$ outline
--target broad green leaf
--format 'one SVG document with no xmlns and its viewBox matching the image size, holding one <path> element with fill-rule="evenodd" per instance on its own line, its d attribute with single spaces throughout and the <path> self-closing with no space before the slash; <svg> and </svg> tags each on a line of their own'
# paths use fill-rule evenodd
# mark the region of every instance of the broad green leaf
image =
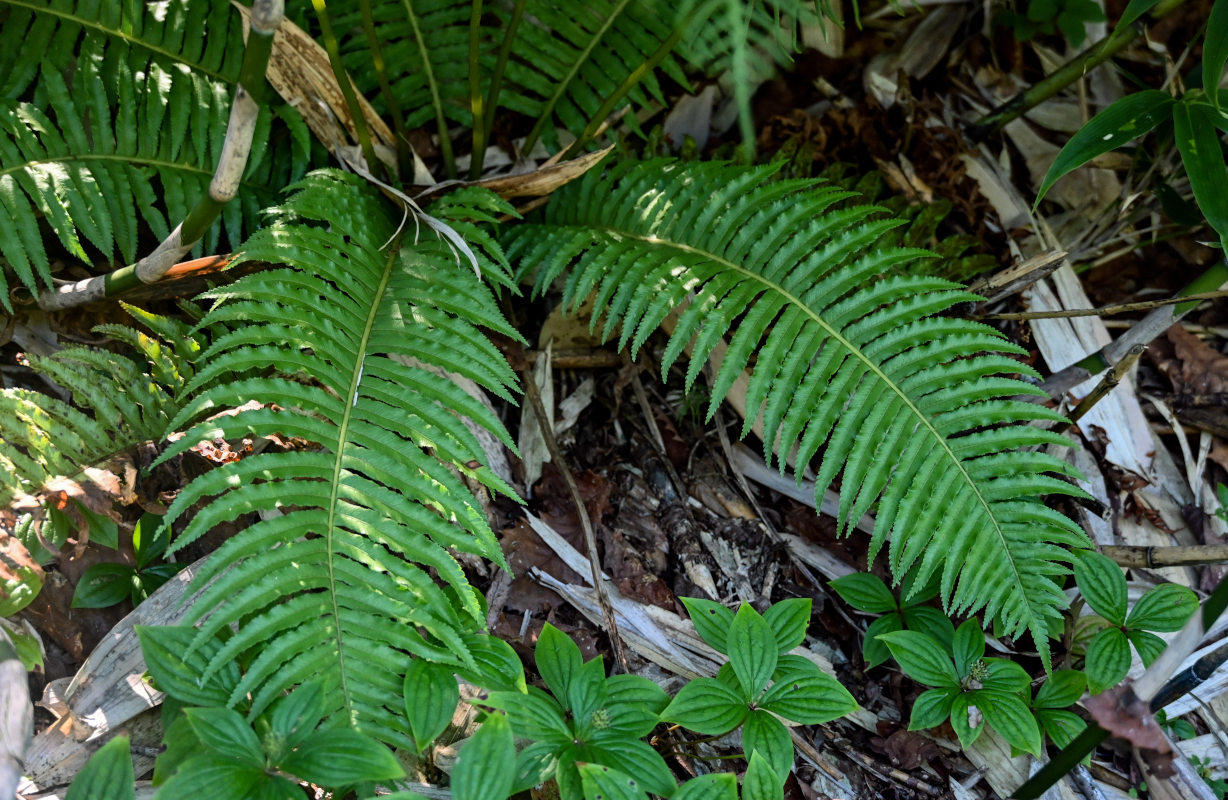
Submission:
<svg viewBox="0 0 1228 800">
<path fill-rule="evenodd" d="M 957 691 L 953 689 L 929 689 L 919 695 L 914 703 L 909 724 L 909 730 L 923 730 L 935 727 L 946 721 L 950 715 L 953 701 Z"/>
<path fill-rule="evenodd" d="M 187 798 L 199 796 L 203 787 L 208 787 L 209 795 L 220 798 L 253 798 L 265 792 L 266 784 L 283 785 L 287 790 L 283 796 L 287 800 L 294 800 L 296 792 L 301 798 L 301 788 L 294 783 L 267 775 L 263 769 L 239 765 L 231 760 L 216 754 L 196 755 L 184 761 L 173 775 L 159 788 L 158 796 L 170 798 Z"/>
<path fill-rule="evenodd" d="M 767 711 L 761 710 L 750 711 L 742 729 L 744 747 L 746 754 L 756 753 L 762 755 L 768 762 L 777 776 L 787 777 L 791 771 L 794 758 L 794 747 L 787 728 Z"/>
<path fill-rule="evenodd" d="M 149 566 L 139 571 L 133 576 L 132 587 L 130 598 L 134 605 L 141 603 L 187 565 L 182 563 L 166 563 Z"/>
<path fill-rule="evenodd" d="M 879 640 L 885 642 L 896 660 L 907 675 L 922 684 L 936 688 L 957 688 L 960 684 L 951 659 L 944 647 L 929 635 L 915 631 L 906 630 L 880 635 Z"/>
<path fill-rule="evenodd" d="M 855 573 L 830 581 L 829 585 L 834 588 L 843 600 L 855 609 L 870 613 L 884 613 L 897 610 L 897 603 L 894 596 L 883 581 L 876 576 L 868 573 Z"/>
<path fill-rule="evenodd" d="M 1167 647 L 1165 640 L 1150 632 L 1139 630 L 1128 630 L 1126 636 L 1129 641 L 1137 651 L 1144 665 L 1149 667 Z"/>
<path fill-rule="evenodd" d="M 205 752 L 187 717 L 177 711 L 170 722 L 164 715 L 163 721 L 164 733 L 162 739 L 163 750 L 156 758 L 153 779 L 154 784 L 160 786 L 177 771 L 181 764 L 191 758 Z M 173 702 L 173 698 L 167 698 Z"/>
<path fill-rule="evenodd" d="M 1036 716 L 1046 734 L 1055 745 L 1064 748 L 1086 727 L 1085 721 L 1075 713 L 1068 710 L 1044 708 L 1035 710 Z"/>
<path fill-rule="evenodd" d="M 1158 4 L 1160 0 L 1130 0 L 1121 18 L 1118 23 L 1118 27 L 1125 26 L 1131 24 L 1145 13 Z"/>
<path fill-rule="evenodd" d="M 776 641 L 779 654 L 784 654 L 802 644 L 810 621 L 812 602 L 809 598 L 790 598 L 773 605 L 766 610 L 763 617 L 772 631 Z"/>
<path fill-rule="evenodd" d="M 1228 193 L 1223 188 L 1228 185 L 1228 170 L 1226 170 L 1212 109 L 1204 105 L 1182 102 L 1173 106 L 1174 137 L 1197 204 L 1223 242 L 1228 241 Z"/>
<path fill-rule="evenodd" d="M 556 701 L 539 688 L 530 686 L 525 693 L 515 692 L 491 692 L 482 704 L 507 711 L 515 735 L 522 738 L 563 743 L 570 741 L 572 736 L 562 709 Z"/>
<path fill-rule="evenodd" d="M 956 672 L 960 676 L 967 676 L 973 663 L 981 659 L 985 651 L 985 644 L 984 635 L 978 622 L 973 618 L 966 621 L 959 626 L 952 641 L 952 648 Z"/>
<path fill-rule="evenodd" d="M 237 712 L 230 708 L 186 708 L 185 713 L 193 730 L 204 745 L 244 766 L 264 768 L 264 752 L 259 739 L 248 722 Z"/>
<path fill-rule="evenodd" d="M 7 617 L 15 614 L 24 608 L 37 597 L 43 586 L 43 577 L 42 570 L 20 539 L 12 535 L 6 535 L 4 539 L 3 568 L 0 572 L 0 617 Z M 77 588 L 78 593 L 85 578 L 83 577 Z M 74 607 L 78 607 L 74 596 Z"/>
<path fill-rule="evenodd" d="M 317 728 L 322 718 L 324 710 L 324 699 L 319 680 L 313 680 L 299 686 L 289 694 L 274 701 L 266 715 L 272 732 L 278 739 L 284 752 L 296 747 Z"/>
<path fill-rule="evenodd" d="M 98 563 L 89 567 L 81 577 L 75 589 L 72 601 L 72 608 L 106 608 L 129 598 L 132 592 L 136 571 L 129 565 L 117 563 Z"/>
<path fill-rule="evenodd" d="M 1045 708 L 1054 709 L 1068 708 L 1081 698 L 1086 689 L 1087 682 L 1085 674 L 1081 671 L 1070 669 L 1062 669 L 1052 673 L 1036 694 L 1034 705 L 1037 709 Z"/>
<path fill-rule="evenodd" d="M 133 531 L 133 549 L 138 569 L 144 569 L 166 551 L 170 541 L 170 531 L 168 526 L 162 525 L 162 517 L 151 513 L 146 512 L 138 521 Z"/>
<path fill-rule="evenodd" d="M 1106 628 L 1098 633 L 1088 645 L 1085 662 L 1085 667 L 1090 693 L 1095 695 L 1117 684 L 1126 676 L 1130 665 L 1130 651 L 1125 634 L 1118 628 Z"/>
<path fill-rule="evenodd" d="M 431 662 L 421 658 L 416 658 L 409 662 L 403 684 L 403 692 L 407 719 L 412 737 L 419 754 L 445 730 L 450 723 L 459 701 L 459 688 L 451 667 Z"/>
<path fill-rule="evenodd" d="M 1074 560 L 1074 574 L 1079 590 L 1089 606 L 1098 614 L 1114 625 L 1120 626 L 1125 623 L 1127 607 L 1127 584 L 1121 567 L 1100 553 L 1087 551 Z"/>
<path fill-rule="evenodd" d="M 108 516 L 91 511 L 78 504 L 79 510 L 88 523 L 90 541 L 114 550 L 119 548 L 118 533 L 118 524 Z"/>
<path fill-rule="evenodd" d="M 1156 90 L 1145 90 L 1131 94 L 1112 104 L 1098 114 L 1073 135 L 1059 153 L 1042 181 L 1033 208 L 1037 207 L 1047 192 L 1057 180 L 1096 157 L 1120 146 L 1149 132 L 1169 117 L 1170 110 L 1175 102 L 1170 94 Z"/>
<path fill-rule="evenodd" d="M 967 749 L 978 739 L 985 729 L 985 723 L 983 714 L 972 694 L 960 692 L 953 695 L 950 716 L 950 722 L 963 748 Z"/>
<path fill-rule="evenodd" d="M 511 794 L 519 793 L 539 784 L 554 776 L 558 763 L 557 745 L 539 741 L 528 745 L 517 754 L 513 769 L 514 779 Z"/>
<path fill-rule="evenodd" d="M 474 667 L 461 666 L 456 671 L 465 679 L 479 687 L 490 690 L 523 692 L 526 687 L 523 666 L 519 657 L 511 646 L 500 638 L 483 633 L 473 633 L 465 635 L 464 640 L 474 661 Z"/>
<path fill-rule="evenodd" d="M 580 780 L 585 798 L 607 800 L 644 800 L 645 792 L 636 779 L 604 765 L 584 763 L 579 765 Z"/>
<path fill-rule="evenodd" d="M 772 768 L 769 761 L 757 752 L 750 754 L 748 768 L 743 779 L 742 800 L 783 800 L 783 790 L 784 778 L 778 776 Z"/>
<path fill-rule="evenodd" d="M 661 711 L 669 704 L 670 698 L 655 682 L 639 676 L 621 674 L 612 676 L 606 680 L 607 692 L 605 706 L 608 713 L 608 730 L 635 738 L 647 735 L 659 721 Z"/>
<path fill-rule="evenodd" d="M 1228 3 L 1223 0 L 1216 0 L 1212 6 L 1203 41 L 1202 81 L 1204 90 L 1212 99 L 1212 103 L 1219 108 L 1219 98 L 1216 90 L 1219 85 L 1225 65 L 1228 61 Z"/>
<path fill-rule="evenodd" d="M 1198 608 L 1198 599 L 1190 589 L 1173 583 L 1167 583 L 1154 587 L 1142 596 L 1131 611 L 1125 623 L 1127 628 L 1163 632 L 1173 632 L 1181 629 Z"/>
<path fill-rule="evenodd" d="M 572 676 L 566 697 L 568 709 L 577 723 L 588 718 L 594 711 L 605 704 L 607 691 L 603 659 L 599 656 L 583 664 Z"/>
<path fill-rule="evenodd" d="M 889 613 L 873 621 L 867 628 L 863 641 L 863 657 L 867 669 L 877 666 L 891 659 L 891 654 L 885 643 L 876 637 L 882 634 L 903 630 L 903 622 L 900 613 Z"/>
<path fill-rule="evenodd" d="M 573 675 L 580 670 L 583 660 L 578 646 L 566 635 L 550 624 L 546 623 L 538 639 L 535 651 L 535 660 L 540 675 L 555 697 L 562 700 L 568 697 L 568 692 Z"/>
<path fill-rule="evenodd" d="M 315 731 L 301 743 L 297 749 L 277 765 L 286 772 L 309 782 L 328 787 L 344 786 L 364 781 L 386 781 L 404 776 L 404 770 L 387 746 L 375 739 L 348 728 L 329 728 Z M 512 755 L 508 752 L 507 765 L 513 763 Z"/>
<path fill-rule="evenodd" d="M 986 721 L 1009 743 L 1015 747 L 1039 757 L 1042 744 L 1041 735 L 1036 719 L 1021 698 L 1016 695 L 987 691 L 979 691 L 972 694 Z"/>
<path fill-rule="evenodd" d="M 230 661 L 213 673 L 209 680 L 202 685 L 192 676 L 204 675 L 214 655 L 221 651 L 222 643 L 215 637 L 204 641 L 193 650 L 192 646 L 197 637 L 197 630 L 189 626 L 137 626 L 136 630 L 148 671 L 160 690 L 187 704 L 205 706 L 224 706 L 228 704 L 231 692 L 239 684 L 240 676 L 238 665 Z"/>
<path fill-rule="evenodd" d="M 65 800 L 127 800 L 135 797 L 135 781 L 128 736 L 116 736 L 92 755 L 73 781 L 65 795 Z"/>
<path fill-rule="evenodd" d="M 701 775 L 687 781 L 672 795 L 671 800 L 737 800 L 737 778 L 732 772 L 720 772 Z"/>
<path fill-rule="evenodd" d="M 736 691 L 725 683 L 713 678 L 697 678 L 684 685 L 661 715 L 662 720 L 677 724 L 704 735 L 719 735 L 729 732 L 744 720 L 749 710 L 746 700 Z"/>
<path fill-rule="evenodd" d="M 762 616 L 745 602 L 738 610 L 729 629 L 727 641 L 730 663 L 744 691 L 744 700 L 753 700 L 758 696 L 770 679 L 778 660 L 777 643 L 772 631 Z"/>
<path fill-rule="evenodd" d="M 698 635 L 714 649 L 723 654 L 728 654 L 726 641 L 727 633 L 734 619 L 734 613 L 725 606 L 706 599 L 704 598 L 679 598 L 687 608 Z"/>
<path fill-rule="evenodd" d="M 589 751 L 593 761 L 635 777 L 640 789 L 661 796 L 669 796 L 676 789 L 677 784 L 670 769 L 660 754 L 644 741 L 598 731 L 590 740 Z"/>
<path fill-rule="evenodd" d="M 857 703 L 849 692 L 834 678 L 814 667 L 812 671 L 804 673 L 791 672 L 779 677 L 762 697 L 758 705 L 792 722 L 809 725 L 822 724 L 854 711 L 857 707 Z"/>
<path fill-rule="evenodd" d="M 901 612 L 906 629 L 916 631 L 927 634 L 940 643 L 945 651 L 950 652 L 955 629 L 951 619 L 939 609 L 929 606 L 911 606 L 904 608 Z"/>
<path fill-rule="evenodd" d="M 1017 663 L 1006 659 L 994 658 L 987 658 L 982 660 L 988 670 L 988 676 L 983 680 L 984 689 L 1023 695 L 1028 692 L 1032 677 Z"/>
<path fill-rule="evenodd" d="M 452 774 L 452 795 L 457 800 L 506 800 L 512 789 L 515 776 L 516 758 L 512 729 L 506 717 L 501 714 L 491 714 L 461 749 Z"/>
</svg>

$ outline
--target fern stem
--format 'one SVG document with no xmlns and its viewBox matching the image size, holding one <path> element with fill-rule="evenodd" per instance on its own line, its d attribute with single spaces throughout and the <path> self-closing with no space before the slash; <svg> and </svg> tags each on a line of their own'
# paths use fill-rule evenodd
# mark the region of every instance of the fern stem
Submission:
<svg viewBox="0 0 1228 800">
<path fill-rule="evenodd" d="M 492 74 L 486 99 L 482 102 L 482 115 L 479 123 L 478 107 L 474 106 L 474 145 L 471 163 L 470 178 L 474 180 L 479 179 L 484 162 L 484 157 L 494 122 L 494 116 L 497 108 L 505 71 L 517 30 L 524 15 L 527 0 L 517 0 L 507 28 L 503 33 L 503 38 Z M 476 69 L 473 65 L 474 56 L 471 51 L 471 81 Z M 473 45 L 473 31 L 471 27 L 471 48 Z M 476 7 L 482 0 L 474 0 Z M 471 25 L 475 24 L 471 19 Z"/>
<path fill-rule="evenodd" d="M 358 142 L 369 169 L 374 173 L 383 168 L 376 156 L 364 113 L 359 103 L 352 83 L 341 61 L 338 41 L 332 29 L 331 20 L 326 7 L 326 0 L 311 0 L 321 27 L 321 34 L 332 71 L 344 98 L 351 117 Z"/>
<path fill-rule="evenodd" d="M 381 93 L 391 117 L 395 134 L 398 169 L 402 175 L 412 175 L 412 157 L 408 143 L 408 134 L 401 109 L 388 78 L 386 65 L 372 15 L 370 0 L 361 0 L 360 7 L 364 33 L 371 55 L 372 64 L 375 70 Z"/>
<path fill-rule="evenodd" d="M 227 132 L 207 194 L 201 198 L 178 226 L 147 256 L 133 264 L 105 274 L 39 294 L 38 305 L 44 310 L 61 310 L 107 298 L 143 285 L 158 282 L 200 240 L 219 215 L 223 207 L 235 197 L 248 162 L 261 101 L 267 97 L 268 87 L 264 79 L 275 34 L 284 16 L 284 0 L 257 0 L 251 9 L 249 37 L 245 46 L 239 81 L 231 107 Z"/>
<path fill-rule="evenodd" d="M 613 25 L 618 16 L 625 10 L 631 0 L 622 0 L 609 14 L 598 30 L 594 32 L 587 45 L 574 59 L 574 63 L 564 78 L 560 80 L 553 95 L 547 100 L 536 122 L 524 142 L 523 151 L 526 155 L 531 151 L 547 125 L 552 120 L 554 107 L 566 94 L 568 88 L 577 77 L 582 65 L 587 62 L 593 52 Z"/>
<path fill-rule="evenodd" d="M 415 42 L 422 57 L 422 66 L 430 93 L 435 114 L 440 150 L 444 163 L 445 171 L 449 179 L 455 179 L 457 175 L 456 165 L 439 87 L 429 55 L 420 21 L 411 0 L 402 0 L 414 35 Z"/>
</svg>

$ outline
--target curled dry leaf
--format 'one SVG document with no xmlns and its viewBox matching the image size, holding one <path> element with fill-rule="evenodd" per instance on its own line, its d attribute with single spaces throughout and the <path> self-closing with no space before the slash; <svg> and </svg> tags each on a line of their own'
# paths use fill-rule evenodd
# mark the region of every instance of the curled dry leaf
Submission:
<svg viewBox="0 0 1228 800">
<path fill-rule="evenodd" d="M 1168 763 L 1171 775 L 1172 750 L 1167 738 L 1151 713 L 1148 703 L 1138 698 L 1129 683 L 1124 683 L 1114 688 L 1090 698 L 1083 703 L 1093 720 L 1112 735 L 1126 740 L 1141 749 L 1154 751 L 1161 757 L 1152 761 L 1152 766 L 1158 776 L 1164 777 L 1162 764 Z"/>
<path fill-rule="evenodd" d="M 1165 336 L 1174 347 L 1174 361 L 1167 361 L 1162 365 L 1173 383 L 1175 392 L 1202 395 L 1228 393 L 1228 356 L 1223 355 L 1178 324 L 1171 327 Z"/>
</svg>

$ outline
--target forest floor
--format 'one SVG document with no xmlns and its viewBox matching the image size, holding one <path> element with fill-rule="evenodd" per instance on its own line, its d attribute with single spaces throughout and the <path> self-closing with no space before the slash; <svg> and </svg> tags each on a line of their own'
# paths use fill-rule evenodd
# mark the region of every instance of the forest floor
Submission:
<svg viewBox="0 0 1228 800">
<path fill-rule="evenodd" d="M 949 729 L 909 733 L 907 712 L 921 688 L 889 664 L 866 670 L 861 642 L 869 617 L 850 608 L 827 586 L 830 579 L 868 569 L 886 578 L 880 564 L 866 564 L 866 535 L 838 537 L 833 517 L 815 513 L 805 490 L 763 468 L 759 441 L 737 441 L 744 420 L 727 404 L 708 422 L 703 380 L 688 395 L 677 368 L 662 385 L 654 340 L 634 363 L 589 332 L 588 320 L 564 318 L 556 295 L 508 306 L 513 321 L 532 346 L 505 344 L 512 365 L 539 385 L 563 459 L 552 459 L 529 403 L 501 409 L 524 458 L 509 457 L 534 521 L 518 505 L 497 501 L 490 509 L 515 578 L 474 563 L 472 578 L 489 600 L 491 631 L 514 645 L 531 668 L 534 637 L 548 621 L 577 640 L 585 656 L 617 660 L 591 597 L 583 525 L 561 470 L 571 470 L 595 530 L 602 568 L 630 610 L 646 605 L 684 616 L 679 596 L 766 604 L 795 596 L 813 599 L 814 616 L 806 646 L 851 691 L 863 710 L 855 719 L 800 730 L 807 747 L 785 789 L 786 799 L 994 797 L 1020 775 L 1002 751 L 962 752 Z M 968 236 L 955 277 L 992 290 L 994 275 L 1059 250 L 1069 254 L 1052 273 L 969 311 L 973 315 L 1097 306 L 1169 298 L 1210 264 L 1216 252 L 1200 243 L 1208 233 L 1181 224 L 1180 172 L 1168 147 L 1149 166 L 1142 158 L 1108 155 L 1055 187 L 1038 225 L 1028 218 L 1036 187 L 1057 150 L 1094 111 L 1138 86 L 1160 87 L 1172 64 L 1186 63 L 1211 3 L 1191 1 L 1155 25 L 1110 68 L 1100 68 L 1019 122 L 977 144 L 966 135 L 969 123 L 1078 51 L 1052 33 L 1019 43 L 1012 29 L 986 22 L 981 4 L 936 5 L 901 16 L 885 8 L 806 50 L 792 72 L 762 84 L 753 103 L 760 159 L 780 159 L 792 174 L 838 177 L 909 210 L 943 208 L 931 241 Z M 1076 462 L 1105 511 L 1099 515 L 1074 506 L 1100 545 L 1222 544 L 1228 541 L 1205 493 L 1228 481 L 1228 303 L 1209 300 L 1148 349 L 1134 374 L 1073 431 L 1082 446 Z M 44 592 L 20 615 L 40 633 L 47 651 L 45 670 L 29 677 L 33 697 L 64 683 L 132 607 L 127 601 L 106 609 L 71 609 L 76 582 L 92 563 L 131 560 L 131 554 L 91 544 L 49 568 Z M 1028 361 L 1046 376 L 1143 316 L 1137 312 L 1072 320 L 1015 320 L 994 323 L 1029 351 Z M 714 92 L 702 92 L 642 120 L 657 153 L 688 132 L 698 139 L 683 147 L 705 156 L 726 152 L 736 129 L 710 135 L 709 126 L 729 116 Z M 1228 778 L 1228 707 L 1221 682 L 1179 711 L 1197 734 L 1186 754 L 1205 758 L 1210 777 Z M 1137 792 L 1143 777 L 1128 747 L 1098 749 L 1089 773 L 1108 798 Z M 1132 571 L 1132 588 L 1172 579 L 1205 594 L 1223 576 L 1223 566 Z M 89 330 L 103 318 L 88 308 L 46 319 L 46 342 L 99 342 Z M 178 488 L 173 475 L 138 481 L 120 535 L 148 508 L 162 507 Z M 660 642 L 627 639 L 627 670 L 660 678 Z M 198 451 L 189 473 L 244 454 L 243 442 Z M 1035 655 L 1006 640 L 1002 649 L 1037 673 Z M 194 546 L 183 558 L 197 558 L 226 536 L 223 530 Z M 716 751 L 737 753 L 737 742 L 716 742 Z M 1124 2 L 1109 3 L 1109 18 L 1118 18 Z M 1089 26 L 1092 41 L 1105 35 L 1102 24 Z M 4 348 L 4 363 L 13 363 L 17 345 Z M 40 708 L 40 730 L 53 718 Z"/>
</svg>

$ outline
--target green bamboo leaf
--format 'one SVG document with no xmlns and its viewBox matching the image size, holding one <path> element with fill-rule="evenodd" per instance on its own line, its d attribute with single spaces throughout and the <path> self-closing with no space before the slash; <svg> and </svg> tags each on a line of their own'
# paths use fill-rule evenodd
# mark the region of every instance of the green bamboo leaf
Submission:
<svg viewBox="0 0 1228 800">
<path fill-rule="evenodd" d="M 765 758 L 776 775 L 786 777 L 791 773 L 794 756 L 794 747 L 788 731 L 782 723 L 765 710 L 754 710 L 748 715 L 742 729 L 744 747 L 747 754 L 759 754 Z"/>
<path fill-rule="evenodd" d="M 1204 105 L 1183 102 L 1173 105 L 1174 137 L 1196 201 L 1211 226 L 1221 238 L 1221 242 L 1228 242 L 1228 192 L 1223 191 L 1228 179 L 1212 109 Z"/>
<path fill-rule="evenodd" d="M 1198 597 L 1188 588 L 1176 584 L 1168 583 L 1154 587 L 1142 596 L 1131 611 L 1125 623 L 1127 628 L 1163 632 L 1173 632 L 1181 629 L 1198 608 Z"/>
<path fill-rule="evenodd" d="M 511 791 L 515 774 L 516 757 L 512 729 L 506 717 L 500 713 L 488 717 L 461 750 L 452 775 L 452 792 L 456 800 L 506 800 Z"/>
<path fill-rule="evenodd" d="M 1170 94 L 1156 90 L 1145 90 L 1128 95 L 1102 111 L 1076 132 L 1061 150 L 1045 176 L 1037 193 L 1034 210 L 1054 183 L 1065 175 L 1099 155 L 1114 149 L 1149 132 L 1169 117 L 1169 111 L 1176 103 Z"/>
<path fill-rule="evenodd" d="M 678 724 L 703 735 L 718 735 L 726 733 L 742 723 L 749 711 L 746 701 L 738 692 L 724 682 L 711 678 L 697 678 L 684 685 L 661 715 L 662 720 Z"/>
<path fill-rule="evenodd" d="M 729 629 L 727 642 L 730 662 L 748 701 L 756 698 L 767 684 L 776 667 L 779 655 L 775 636 L 763 617 L 745 602 L 739 609 Z"/>
<path fill-rule="evenodd" d="M 416 747 L 419 754 L 445 730 L 450 723 L 459 701 L 459 687 L 450 667 L 429 662 L 424 659 L 415 659 L 410 662 L 403 685 L 407 721 Z"/>
<path fill-rule="evenodd" d="M 1130 0 L 1121 18 L 1118 23 L 1119 27 L 1131 24 L 1145 13 L 1157 5 L 1160 0 Z"/>
<path fill-rule="evenodd" d="M 1219 96 L 1217 91 L 1225 65 L 1228 61 L 1228 3 L 1223 0 L 1216 0 L 1212 6 L 1203 42 L 1202 80 L 1204 91 L 1208 93 L 1215 107 L 1219 109 Z"/>
<path fill-rule="evenodd" d="M 1098 633 L 1088 645 L 1085 663 L 1089 692 L 1094 695 L 1119 683 L 1127 674 L 1130 664 L 1130 651 L 1125 634 L 1118 628 L 1106 628 Z"/>
<path fill-rule="evenodd" d="M 734 612 L 719 603 L 700 598 L 685 598 L 680 598 L 688 610 L 692 622 L 699 636 L 714 649 L 723 654 L 728 654 L 726 637 L 734 618 Z"/>
<path fill-rule="evenodd" d="M 1099 553 L 1089 551 L 1082 554 L 1074 563 L 1074 571 L 1076 582 L 1085 600 L 1094 611 L 1114 625 L 1120 626 L 1125 623 L 1127 608 L 1127 585 L 1122 569 L 1107 557 Z"/>
<path fill-rule="evenodd" d="M 65 800 L 97 800 L 102 797 L 111 800 L 128 800 L 135 797 L 135 781 L 129 746 L 129 739 L 125 736 L 117 736 L 92 755 L 73 781 L 65 796 Z"/>
<path fill-rule="evenodd" d="M 870 613 L 885 613 L 897 610 L 898 605 L 894 596 L 883 581 L 876 576 L 868 573 L 855 573 L 830 581 L 829 585 L 835 590 L 845 602 L 856 609 Z"/>
<path fill-rule="evenodd" d="M 914 631 L 898 631 L 878 636 L 879 640 L 885 642 L 895 659 L 907 675 L 922 684 L 936 688 L 957 688 L 960 682 L 951 659 L 944 647 L 929 635 Z"/>
</svg>

